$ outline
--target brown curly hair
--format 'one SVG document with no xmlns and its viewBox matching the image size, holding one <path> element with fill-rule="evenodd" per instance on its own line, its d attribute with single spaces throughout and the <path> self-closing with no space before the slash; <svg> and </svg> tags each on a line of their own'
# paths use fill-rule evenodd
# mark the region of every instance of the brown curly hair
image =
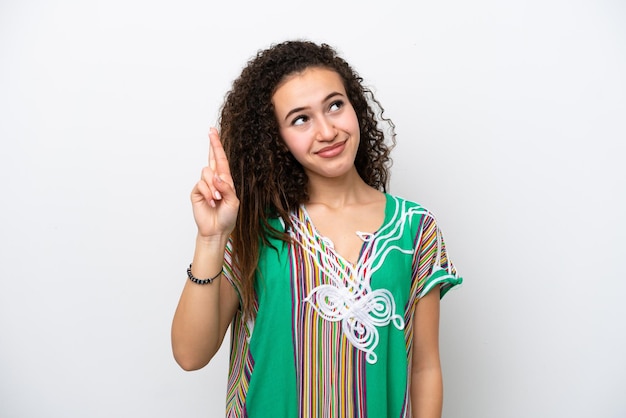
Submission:
<svg viewBox="0 0 626 418">
<path fill-rule="evenodd" d="M 381 191 L 387 191 L 391 161 L 389 154 L 395 143 L 395 125 L 383 115 L 384 110 L 371 91 L 363 85 L 363 79 L 327 44 L 316 44 L 309 41 L 299 40 L 280 43 L 258 52 L 247 64 L 226 95 L 219 121 L 221 138 L 230 166 L 236 192 L 240 202 L 237 222 L 232 235 L 233 252 L 232 257 L 241 275 L 241 301 L 244 314 L 254 316 L 252 309 L 254 298 L 254 278 L 259 257 L 259 247 L 262 243 L 269 246 L 268 237 L 276 237 L 288 243 L 289 235 L 284 231 L 279 231 L 269 226 L 268 219 L 272 217 L 280 217 L 290 226 L 288 213 L 308 200 L 307 177 L 303 168 L 288 150 L 280 135 L 272 101 L 273 94 L 286 77 L 313 67 L 327 68 L 339 74 L 343 82 L 348 98 L 356 113 L 360 129 L 360 142 L 355 161 L 357 172 L 367 184 Z M 388 125 L 389 144 L 386 143 L 382 123 Z"/>
</svg>

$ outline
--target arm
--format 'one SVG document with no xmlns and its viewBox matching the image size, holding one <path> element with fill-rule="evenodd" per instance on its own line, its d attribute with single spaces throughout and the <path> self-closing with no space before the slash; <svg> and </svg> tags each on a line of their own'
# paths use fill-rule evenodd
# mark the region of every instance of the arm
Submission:
<svg viewBox="0 0 626 418">
<path fill-rule="evenodd" d="M 419 300 L 416 307 L 412 350 L 411 385 L 411 399 L 413 418 L 440 418 L 442 413 L 443 397 L 443 387 L 439 351 L 439 311 L 440 307 L 439 286 L 436 286 L 427 294 Z"/>
<path fill-rule="evenodd" d="M 199 285 L 187 280 L 183 289 L 174 317 L 172 325 L 172 347 L 175 360 L 185 370 L 196 370 L 206 366 L 220 348 L 229 325 L 239 305 L 238 296 L 232 285 L 221 276 L 209 285 Z M 195 277 L 202 278 L 212 277 L 223 265 L 225 242 L 206 243 L 198 236 L 192 269 L 192 273 Z"/>
<path fill-rule="evenodd" d="M 220 347 L 227 329 L 238 307 L 238 296 L 230 284 L 221 277 L 209 284 L 201 285 L 188 281 L 186 282 L 173 319 L 171 335 L 173 353 L 176 361 L 184 370 L 193 370 L 205 367 Z M 239 206 L 239 202 L 236 196 L 228 163 L 217 132 L 214 128 L 209 134 L 211 147 L 209 165 L 202 170 L 201 178 L 193 189 L 191 196 L 194 218 L 198 228 L 195 251 L 192 266 L 192 275 L 202 279 L 215 276 L 221 269 L 224 261 L 224 253 L 228 238 L 235 225 Z"/>
</svg>

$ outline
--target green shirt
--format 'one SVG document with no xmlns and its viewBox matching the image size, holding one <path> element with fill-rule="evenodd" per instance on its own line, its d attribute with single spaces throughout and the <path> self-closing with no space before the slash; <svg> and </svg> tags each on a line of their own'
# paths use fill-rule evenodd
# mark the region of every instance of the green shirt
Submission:
<svg viewBox="0 0 626 418">
<path fill-rule="evenodd" d="M 238 311 L 231 327 L 231 349 L 226 416 L 231 417 L 274 418 L 319 417 L 410 417 L 410 370 L 414 312 L 418 300 L 438 284 L 441 298 L 452 287 L 463 282 L 448 258 L 443 238 L 432 213 L 417 204 L 386 194 L 385 221 L 375 233 L 358 233 L 364 241 L 357 264 L 350 263 L 333 250 L 332 242 L 318 233 L 303 206 L 291 214 L 292 229 L 288 231 L 295 243 L 288 244 L 276 239 L 270 241 L 274 248 L 262 246 L 255 280 L 256 318 L 245 323 Z M 225 263 L 225 276 L 239 292 L 240 279 L 232 263 L 228 246 Z M 284 230 L 284 222 L 275 218 L 272 226 Z"/>
</svg>

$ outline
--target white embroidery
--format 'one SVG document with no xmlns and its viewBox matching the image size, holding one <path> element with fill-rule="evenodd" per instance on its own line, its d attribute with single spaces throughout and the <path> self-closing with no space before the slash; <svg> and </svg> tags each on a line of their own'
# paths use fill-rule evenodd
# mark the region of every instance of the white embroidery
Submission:
<svg viewBox="0 0 626 418">
<path fill-rule="evenodd" d="M 378 327 L 387 326 L 390 322 L 401 331 L 405 325 L 403 317 L 396 313 L 396 306 L 392 293 L 386 289 L 372 289 L 370 283 L 371 275 L 381 267 L 388 253 L 395 250 L 408 254 L 413 252 L 413 248 L 403 248 L 391 244 L 402 236 L 405 226 L 410 225 L 410 220 L 413 214 L 430 214 L 420 206 L 406 209 L 403 201 L 402 208 L 396 203 L 396 209 L 391 221 L 386 224 L 375 234 L 356 232 L 365 242 L 364 252 L 371 252 L 367 260 L 356 265 L 346 262 L 343 267 L 329 256 L 314 235 L 310 233 L 306 224 L 292 215 L 293 230 L 289 233 L 315 261 L 320 269 L 327 277 L 330 283 L 317 286 L 308 294 L 304 301 L 310 304 L 322 318 L 331 322 L 341 322 L 343 334 L 354 347 L 366 353 L 366 359 L 371 365 L 377 362 L 375 350 L 379 341 Z M 326 246 L 332 246 L 332 242 L 324 237 L 319 237 Z M 303 206 L 301 209 L 310 223 L 310 218 Z"/>
<path fill-rule="evenodd" d="M 390 292 L 385 289 L 370 290 L 341 287 L 325 284 L 314 288 L 305 300 L 310 303 L 322 318 L 332 322 L 341 322 L 342 330 L 347 339 L 354 347 L 365 352 L 367 361 L 372 364 L 378 360 L 375 351 L 379 339 L 377 327 L 387 325 L 391 320 L 397 329 L 404 329 L 404 319 L 399 315 L 394 313 L 395 309 L 395 303 Z"/>
<path fill-rule="evenodd" d="M 356 235 L 360 237 L 364 242 L 367 242 L 372 239 L 374 235 L 373 233 L 358 231 L 356 231 Z"/>
</svg>

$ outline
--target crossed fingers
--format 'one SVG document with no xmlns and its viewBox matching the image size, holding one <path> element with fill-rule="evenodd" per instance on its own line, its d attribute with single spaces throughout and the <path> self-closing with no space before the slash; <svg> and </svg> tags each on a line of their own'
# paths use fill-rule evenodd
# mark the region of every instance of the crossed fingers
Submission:
<svg viewBox="0 0 626 418">
<path fill-rule="evenodd" d="M 209 132 L 210 146 L 208 160 L 209 165 L 202 170 L 201 181 L 198 185 L 199 190 L 211 207 L 216 207 L 216 202 L 223 199 L 224 188 L 220 183 L 225 182 L 230 186 L 230 190 L 234 189 L 232 178 L 228 161 L 225 152 L 221 143 L 218 131 L 212 127 Z"/>
</svg>

